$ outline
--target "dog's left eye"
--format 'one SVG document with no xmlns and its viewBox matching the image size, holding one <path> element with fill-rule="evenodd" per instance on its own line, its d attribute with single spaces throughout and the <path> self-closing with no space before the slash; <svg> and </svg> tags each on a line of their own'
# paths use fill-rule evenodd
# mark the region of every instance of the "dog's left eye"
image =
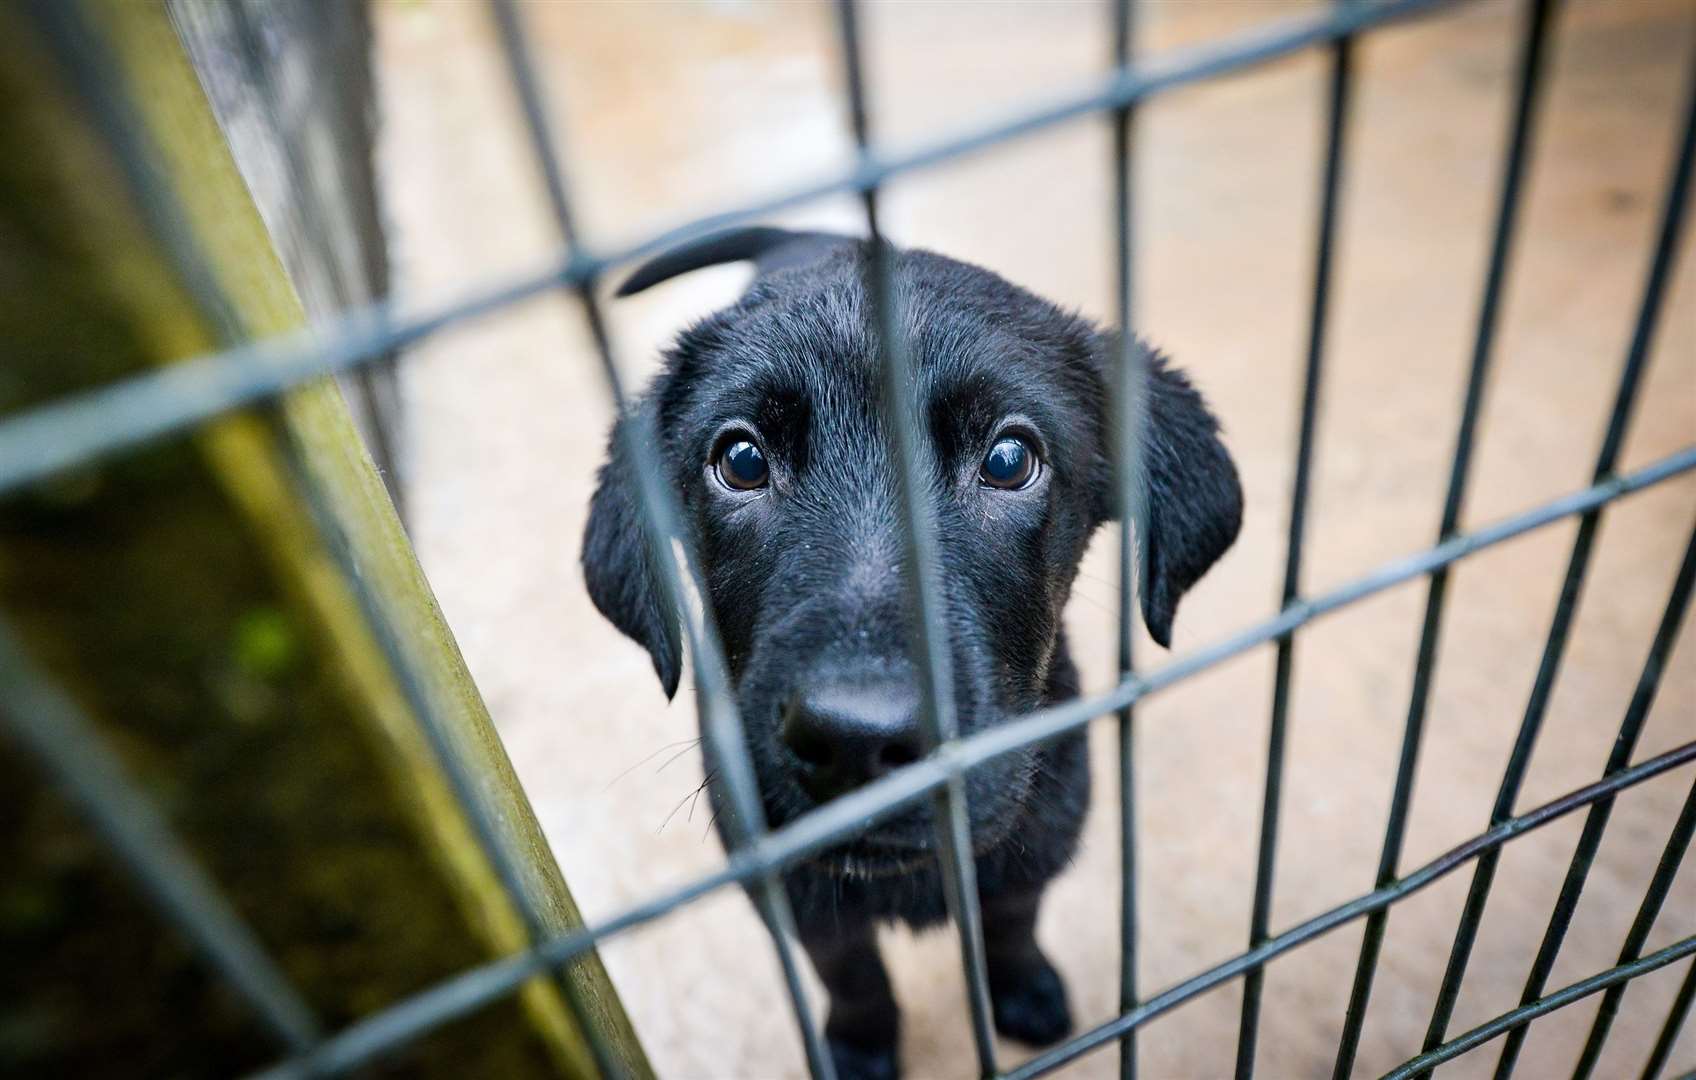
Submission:
<svg viewBox="0 0 1696 1080">
<path fill-rule="evenodd" d="M 715 468 L 719 477 L 726 486 L 736 490 L 754 490 L 765 486 L 769 476 L 769 469 L 763 452 L 756 443 L 747 438 L 733 436 L 724 442 L 718 455 Z"/>
<path fill-rule="evenodd" d="M 1024 438 L 1014 435 L 1003 435 L 996 441 L 983 461 L 980 471 L 980 479 L 986 485 L 1000 489 L 1011 490 L 1027 486 L 1037 473 L 1037 457 L 1033 448 Z"/>
</svg>

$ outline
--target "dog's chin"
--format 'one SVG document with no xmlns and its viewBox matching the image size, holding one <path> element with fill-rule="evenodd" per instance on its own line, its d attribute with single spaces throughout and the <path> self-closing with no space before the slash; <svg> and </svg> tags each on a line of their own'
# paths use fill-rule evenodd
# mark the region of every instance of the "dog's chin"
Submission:
<svg viewBox="0 0 1696 1080">
<path fill-rule="evenodd" d="M 811 861 L 814 866 L 833 876 L 853 880 L 871 880 L 903 876 L 924 869 L 938 867 L 938 851 L 933 827 L 927 823 L 912 822 L 902 829 L 877 832 L 825 852 Z M 1007 841 L 1012 832 L 1010 820 L 990 822 L 976 822 L 972 828 L 972 847 L 975 858 L 985 856 Z"/>
</svg>

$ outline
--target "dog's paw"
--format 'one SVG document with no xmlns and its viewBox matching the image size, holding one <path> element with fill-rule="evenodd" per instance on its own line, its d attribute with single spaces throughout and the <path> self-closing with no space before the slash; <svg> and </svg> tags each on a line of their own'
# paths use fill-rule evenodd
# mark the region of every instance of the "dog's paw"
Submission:
<svg viewBox="0 0 1696 1080">
<path fill-rule="evenodd" d="M 900 1073 L 898 1053 L 895 1046 L 871 1047 L 849 1042 L 831 1036 L 827 1041 L 837 1080 L 898 1080 Z"/>
<path fill-rule="evenodd" d="M 1073 1025 L 1063 981 L 1056 970 L 1044 960 L 1039 967 L 1030 968 L 1017 979 L 999 987 L 992 985 L 991 996 L 994 1024 L 999 1034 L 1033 1046 L 1046 1046 L 1057 1042 L 1071 1032 Z"/>
</svg>

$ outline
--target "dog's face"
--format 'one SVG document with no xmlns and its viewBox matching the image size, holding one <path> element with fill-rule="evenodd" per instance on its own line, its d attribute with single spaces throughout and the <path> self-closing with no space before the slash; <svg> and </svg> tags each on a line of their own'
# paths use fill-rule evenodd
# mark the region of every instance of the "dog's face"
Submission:
<svg viewBox="0 0 1696 1080">
<path fill-rule="evenodd" d="M 922 754 L 898 467 L 880 388 L 880 353 L 865 289 L 862 245 L 844 244 L 805 265 L 767 274 L 736 304 L 683 333 L 644 402 L 703 571 L 770 819 L 782 822 Z M 984 270 L 924 252 L 895 257 L 899 314 L 914 372 L 925 498 L 932 511 L 958 726 L 968 734 L 1029 711 L 1047 699 L 1068 594 L 1089 536 L 1113 511 L 1113 472 L 1108 453 L 1109 368 L 1113 347 L 1093 327 Z M 1235 473 L 1197 394 L 1156 359 L 1151 379 L 1145 456 L 1149 524 L 1142 539 L 1145 613 L 1154 636 L 1165 642 L 1178 595 L 1234 540 L 1241 504 Z M 677 686 L 680 661 L 676 620 L 661 608 L 635 510 L 634 484 L 616 444 L 592 507 L 584 558 L 591 594 L 602 611 L 649 651 L 668 694 Z M 998 844 L 1018 820 L 1038 759 L 1030 753 L 1007 755 L 971 775 L 974 847 Z M 923 811 L 893 820 L 855 846 L 858 865 L 898 867 L 930 841 Z"/>
</svg>

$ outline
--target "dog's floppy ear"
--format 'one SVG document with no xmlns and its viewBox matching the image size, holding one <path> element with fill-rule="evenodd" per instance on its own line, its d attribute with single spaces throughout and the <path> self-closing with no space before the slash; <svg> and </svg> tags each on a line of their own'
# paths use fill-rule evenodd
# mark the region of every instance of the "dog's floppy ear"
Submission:
<svg viewBox="0 0 1696 1080">
<path fill-rule="evenodd" d="M 1139 557 L 1139 590 L 1145 623 L 1154 641 L 1169 648 L 1175 612 L 1182 595 L 1224 554 L 1237 537 L 1241 525 L 1242 493 L 1235 465 L 1219 437 L 1219 426 L 1200 394 L 1182 373 L 1171 368 L 1163 356 L 1137 343 L 1148 365 L 1142 421 L 1140 505 L 1133 514 Z M 1103 340 L 1110 373 L 1118 355 L 1118 340 L 1114 335 Z"/>
<path fill-rule="evenodd" d="M 654 566 L 652 549 L 642 520 L 634 466 L 621 449 L 627 420 L 619 419 L 612 433 L 607 461 L 600 470 L 598 486 L 591 503 L 581 558 L 589 594 L 597 609 L 624 634 L 647 649 L 668 699 L 675 694 L 682 669 L 679 618 L 665 603 Z"/>
</svg>

